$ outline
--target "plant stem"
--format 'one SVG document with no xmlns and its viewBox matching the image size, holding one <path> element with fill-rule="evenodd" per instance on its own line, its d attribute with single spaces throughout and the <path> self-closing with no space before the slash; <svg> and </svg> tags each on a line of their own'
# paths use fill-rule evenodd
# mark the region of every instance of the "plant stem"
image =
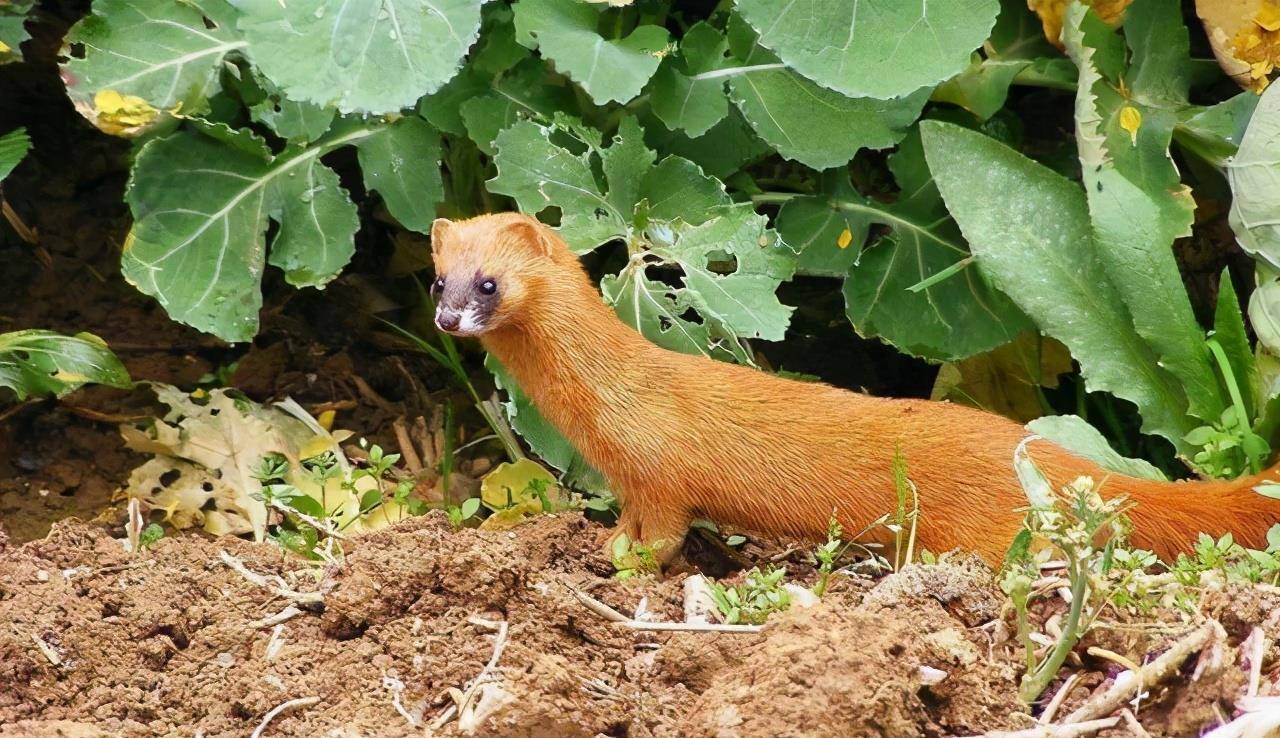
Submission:
<svg viewBox="0 0 1280 738">
<path fill-rule="evenodd" d="M 1081 634 L 1081 618 L 1088 593 L 1088 574 L 1082 567 L 1082 562 L 1076 551 L 1065 551 L 1068 563 L 1068 576 L 1072 586 L 1071 590 L 1072 600 L 1067 620 L 1063 626 L 1061 636 L 1048 656 L 1036 669 L 1025 674 L 1020 685 L 1019 694 L 1024 704 L 1032 704 L 1047 687 L 1078 642 Z"/>
<path fill-rule="evenodd" d="M 756 195 L 752 195 L 751 199 L 754 204 L 768 204 L 785 203 L 797 197 L 802 196 L 798 193 L 765 192 Z"/>
<path fill-rule="evenodd" d="M 750 65 L 720 69 L 693 75 L 690 79 L 691 81 L 725 78 L 760 71 L 772 71 L 786 68 L 785 63 L 770 63 L 768 64 Z"/>
</svg>

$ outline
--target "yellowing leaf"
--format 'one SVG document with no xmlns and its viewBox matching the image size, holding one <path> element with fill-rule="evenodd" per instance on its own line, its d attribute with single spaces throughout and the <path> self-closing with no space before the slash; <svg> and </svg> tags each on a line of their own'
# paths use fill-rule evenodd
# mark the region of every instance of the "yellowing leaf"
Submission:
<svg viewBox="0 0 1280 738">
<path fill-rule="evenodd" d="M 333 410 L 325 410 L 317 418 L 318 424 L 327 431 L 331 431 L 337 413 Z"/>
<path fill-rule="evenodd" d="M 846 228 L 839 235 L 836 242 L 838 247 L 841 249 L 846 249 L 850 244 L 852 240 L 852 234 L 850 229 Z"/>
<path fill-rule="evenodd" d="M 1254 19 L 1255 23 L 1267 31 L 1280 31 L 1280 5 L 1269 2 L 1264 2 Z"/>
<path fill-rule="evenodd" d="M 1130 134 L 1132 144 L 1136 145 L 1137 134 L 1142 122 L 1142 116 L 1140 111 L 1136 107 L 1130 106 L 1126 106 L 1120 110 L 1119 121 L 1119 125 Z"/>
<path fill-rule="evenodd" d="M 138 134 L 157 120 L 160 111 L 141 98 L 133 95 L 123 95 L 115 90 L 105 89 L 97 92 L 93 99 L 93 109 L 89 117 L 100 130 L 112 135 L 128 136 Z"/>
<path fill-rule="evenodd" d="M 1045 38 L 1057 47 L 1062 48 L 1061 37 L 1064 13 L 1072 0 L 1027 0 L 1027 5 L 1040 18 Z M 1132 0 L 1083 0 L 1083 4 L 1092 8 L 1099 18 L 1111 26 L 1117 26 L 1123 19 L 1124 12 Z"/>
<path fill-rule="evenodd" d="M 1018 421 L 1028 421 L 1045 414 L 1046 409 L 1042 402 L 1039 387 L 1057 387 L 1059 375 L 1071 370 L 1071 357 L 1065 346 L 1052 339 L 1040 337 L 1030 332 L 1023 332 L 1017 339 L 994 350 L 957 362 L 943 364 L 930 397 L 935 400 L 949 400 L 997 413 Z"/>
<path fill-rule="evenodd" d="M 1222 69 L 1242 87 L 1260 92 L 1269 84 L 1269 77 L 1280 62 L 1280 0 L 1196 0 L 1196 10 L 1204 25 L 1207 37 Z"/>
<path fill-rule="evenodd" d="M 544 467 L 529 459 L 521 459 L 515 462 L 502 463 L 484 477 L 481 482 L 481 500 L 493 510 L 499 510 L 520 505 L 531 500 L 541 502 L 536 490 L 540 487 L 545 491 L 549 491 L 556 486 L 556 480 Z"/>
</svg>

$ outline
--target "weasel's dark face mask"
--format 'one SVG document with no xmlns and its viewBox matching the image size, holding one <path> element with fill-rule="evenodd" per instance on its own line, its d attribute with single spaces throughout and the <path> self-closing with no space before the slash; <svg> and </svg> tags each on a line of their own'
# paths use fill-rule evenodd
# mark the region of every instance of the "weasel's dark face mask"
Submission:
<svg viewBox="0 0 1280 738">
<path fill-rule="evenodd" d="M 456 273 L 446 276 L 438 276 L 432 287 L 432 294 L 436 304 L 435 324 L 441 330 L 458 336 L 475 336 L 484 332 L 493 322 L 494 314 L 501 300 L 501 289 L 497 278 L 486 275 L 477 270 L 472 274 Z"/>
</svg>

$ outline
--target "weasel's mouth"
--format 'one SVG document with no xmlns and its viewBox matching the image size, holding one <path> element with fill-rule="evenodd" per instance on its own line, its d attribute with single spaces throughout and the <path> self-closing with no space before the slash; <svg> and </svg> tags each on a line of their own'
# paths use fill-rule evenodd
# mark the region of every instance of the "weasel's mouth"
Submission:
<svg viewBox="0 0 1280 738">
<path fill-rule="evenodd" d="M 486 323 L 473 307 L 468 307 L 457 313 L 447 313 L 437 312 L 435 323 L 437 328 L 451 335 L 462 337 L 470 337 L 482 334 L 487 328 Z"/>
</svg>

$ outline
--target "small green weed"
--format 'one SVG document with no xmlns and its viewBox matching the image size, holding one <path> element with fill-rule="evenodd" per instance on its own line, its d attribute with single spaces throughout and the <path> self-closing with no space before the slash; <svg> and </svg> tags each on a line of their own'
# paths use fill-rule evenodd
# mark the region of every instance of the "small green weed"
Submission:
<svg viewBox="0 0 1280 738">
<path fill-rule="evenodd" d="M 708 582 L 710 594 L 725 624 L 763 624 L 771 614 L 786 611 L 791 605 L 790 595 L 783 586 L 786 572 L 783 568 L 771 568 L 762 573 L 757 567 L 746 574 L 744 583 L 729 586 L 713 581 Z"/>
<path fill-rule="evenodd" d="M 632 541 L 625 533 L 614 537 L 611 546 L 611 559 L 616 572 L 615 577 L 620 580 L 625 580 L 637 577 L 657 574 L 661 570 L 656 548 L 637 541 Z"/>
</svg>

